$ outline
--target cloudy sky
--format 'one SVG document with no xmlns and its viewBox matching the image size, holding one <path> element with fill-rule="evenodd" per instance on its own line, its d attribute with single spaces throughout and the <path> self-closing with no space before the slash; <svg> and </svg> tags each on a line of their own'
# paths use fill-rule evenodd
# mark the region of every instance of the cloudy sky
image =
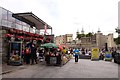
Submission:
<svg viewBox="0 0 120 80">
<path fill-rule="evenodd" d="M 74 34 L 74 39 L 76 35 L 75 35 L 77 30 L 81 31 L 82 27 L 84 29 L 85 33 L 92 32 L 97 32 L 99 27 L 101 31 L 105 35 L 109 33 L 114 33 L 115 37 L 117 36 L 115 33 L 115 29 L 118 25 L 118 3 L 120 0 L 0 0 L 0 6 L 5 8 L 13 12 L 13 13 L 28 12 L 32 12 L 40 18 L 51 26 L 53 27 L 53 32 L 55 35 L 56 36 L 66 34 Z"/>
</svg>

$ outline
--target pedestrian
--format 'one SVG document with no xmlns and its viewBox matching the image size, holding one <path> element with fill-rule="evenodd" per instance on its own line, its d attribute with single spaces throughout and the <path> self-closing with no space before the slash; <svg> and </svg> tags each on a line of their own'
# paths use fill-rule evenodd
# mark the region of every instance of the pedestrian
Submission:
<svg viewBox="0 0 120 80">
<path fill-rule="evenodd" d="M 91 55 L 91 50 L 89 48 L 88 54 Z"/>
<path fill-rule="evenodd" d="M 43 49 L 41 49 L 37 52 L 39 52 L 38 58 L 40 62 L 42 62 L 44 58 L 44 56 Z"/>
<path fill-rule="evenodd" d="M 36 48 L 34 43 L 32 43 L 31 50 L 31 65 L 35 64 L 34 63 L 35 61 L 37 65 L 37 56 L 36 52 L 37 48 Z"/>
<path fill-rule="evenodd" d="M 83 47 L 82 50 L 81 50 L 83 55 L 85 55 L 85 51 Z"/>
<path fill-rule="evenodd" d="M 70 52 L 72 55 L 73 53 L 73 49 L 71 47 Z"/>
<path fill-rule="evenodd" d="M 26 64 L 30 64 L 30 48 L 28 47 L 26 47 L 24 53 L 25 62 Z"/>
<path fill-rule="evenodd" d="M 64 54 L 66 54 L 67 51 L 64 46 L 62 52 Z"/>
<path fill-rule="evenodd" d="M 102 50 L 100 53 L 100 58 L 99 56 L 100 60 L 104 60 L 104 54 Z"/>
<path fill-rule="evenodd" d="M 79 62 L 78 61 L 79 55 L 79 50 L 77 49 L 74 50 L 75 56 L 75 63 Z"/>
</svg>

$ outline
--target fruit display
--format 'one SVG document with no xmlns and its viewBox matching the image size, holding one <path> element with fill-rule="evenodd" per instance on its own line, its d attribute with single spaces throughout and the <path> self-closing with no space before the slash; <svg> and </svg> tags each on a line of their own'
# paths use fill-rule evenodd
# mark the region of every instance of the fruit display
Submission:
<svg viewBox="0 0 120 80">
<path fill-rule="evenodd" d="M 19 61 L 20 59 L 21 58 L 17 55 L 12 55 L 10 58 L 11 61 Z"/>
<path fill-rule="evenodd" d="M 65 64 L 73 57 L 69 54 L 65 54 L 67 55 L 62 56 L 62 63 Z"/>
<path fill-rule="evenodd" d="M 62 61 L 63 64 L 67 63 L 68 59 L 67 60 L 66 56 L 63 56 Z"/>
</svg>

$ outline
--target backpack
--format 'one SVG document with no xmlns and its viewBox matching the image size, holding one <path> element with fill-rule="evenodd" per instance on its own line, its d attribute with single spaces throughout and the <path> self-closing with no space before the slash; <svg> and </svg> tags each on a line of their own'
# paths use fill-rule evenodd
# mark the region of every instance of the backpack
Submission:
<svg viewBox="0 0 120 80">
<path fill-rule="evenodd" d="M 26 54 L 30 54 L 30 49 L 28 48 L 26 48 L 25 52 Z"/>
</svg>

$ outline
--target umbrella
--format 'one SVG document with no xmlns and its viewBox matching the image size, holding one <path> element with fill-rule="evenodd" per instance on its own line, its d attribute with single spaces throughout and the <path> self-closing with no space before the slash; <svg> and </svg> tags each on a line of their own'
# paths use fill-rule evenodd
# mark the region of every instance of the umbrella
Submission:
<svg viewBox="0 0 120 80">
<path fill-rule="evenodd" d="M 58 48 L 58 46 L 56 44 L 52 43 L 46 43 L 42 45 L 40 46 L 42 47 L 51 48 L 55 47 L 53 48 Z"/>
<path fill-rule="evenodd" d="M 61 44 L 56 44 L 60 50 L 63 50 L 63 46 L 59 45 Z"/>
<path fill-rule="evenodd" d="M 62 44 L 61 45 L 61 46 L 68 49 L 68 47 L 66 45 Z"/>
</svg>

